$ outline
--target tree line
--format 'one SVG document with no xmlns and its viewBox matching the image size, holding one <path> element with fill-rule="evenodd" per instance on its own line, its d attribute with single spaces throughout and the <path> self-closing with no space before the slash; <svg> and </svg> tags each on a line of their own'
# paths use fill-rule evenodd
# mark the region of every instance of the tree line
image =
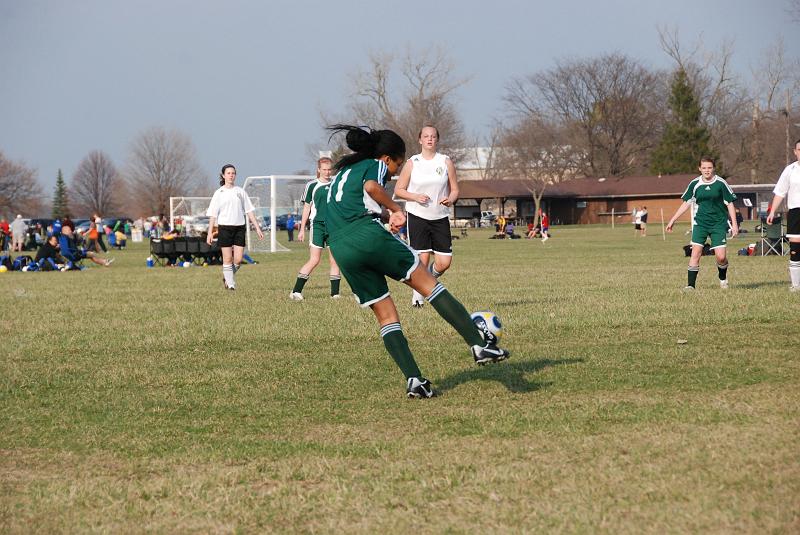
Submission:
<svg viewBox="0 0 800 535">
<path fill-rule="evenodd" d="M 189 136 L 179 131 L 154 126 L 134 138 L 125 168 L 119 169 L 108 154 L 100 150 L 90 151 L 81 161 L 68 182 L 59 168 L 52 198 L 45 195 L 37 180 L 36 173 L 22 162 L 14 162 L 0 150 L 0 213 L 23 213 L 29 215 L 45 215 L 48 205 L 51 217 L 103 215 L 125 215 L 136 217 L 141 214 L 152 215 L 169 213 L 169 197 L 207 194 L 208 181 L 199 164 L 195 148 Z"/>
<path fill-rule="evenodd" d="M 657 70 L 630 56 L 616 52 L 585 58 L 556 60 L 551 68 L 513 77 L 506 83 L 498 114 L 484 137 L 468 136 L 459 112 L 458 92 L 470 79 L 456 74 L 455 64 L 444 50 L 408 51 L 400 57 L 380 52 L 370 53 L 365 69 L 351 74 L 352 90 L 344 106 L 335 113 L 321 113 L 322 125 L 336 123 L 367 124 L 395 130 L 403 137 L 410 152 L 416 148 L 419 129 L 426 124 L 436 124 L 443 136 L 439 147 L 457 162 L 477 158 L 471 147 L 486 147 L 478 172 L 482 178 L 525 178 L 537 204 L 548 184 L 583 176 L 657 175 L 695 172 L 700 155 L 716 157 L 718 173 L 759 182 L 773 182 L 790 159 L 794 141 L 800 136 L 800 63 L 779 39 L 763 51 L 761 59 L 747 77 L 732 71 L 733 46 L 726 42 L 710 51 L 700 41 L 685 47 L 676 32 L 662 27 L 658 32 L 662 49 L 672 66 Z M 155 214 L 167 211 L 169 196 L 191 195 L 207 185 L 190 138 L 181 132 L 156 127 L 143 132 L 134 140 L 126 166 L 119 171 L 105 152 L 93 151 L 82 160 L 68 184 L 61 177 L 56 187 L 53 209 L 62 210 L 65 202 L 73 213 L 113 213 L 121 210 Z M 0 213 L 16 207 L 31 214 L 44 198 L 33 170 L 0 154 Z M 319 142 L 309 146 L 309 154 L 315 161 Z M 342 145 L 333 147 L 335 159 L 346 150 Z"/>
</svg>

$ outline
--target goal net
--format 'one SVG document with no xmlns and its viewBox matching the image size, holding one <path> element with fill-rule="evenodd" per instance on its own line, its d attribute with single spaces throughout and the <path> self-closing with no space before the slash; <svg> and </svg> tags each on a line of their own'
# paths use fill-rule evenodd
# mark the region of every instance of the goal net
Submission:
<svg viewBox="0 0 800 535">
<path fill-rule="evenodd" d="M 184 234 L 190 236 L 199 236 L 202 232 L 207 231 L 209 218 L 205 216 L 211 200 L 211 197 L 170 197 L 170 228 L 175 229 L 178 222 Z"/>
<path fill-rule="evenodd" d="M 315 179 L 312 175 L 269 175 L 247 177 L 243 186 L 255 208 L 255 215 L 265 235 L 265 240 L 259 240 L 252 226 L 247 224 L 247 247 L 250 252 L 273 252 L 290 250 L 283 244 L 289 239 L 286 230 L 286 223 L 289 214 L 294 214 L 296 225 L 299 226 L 303 208 L 302 197 L 307 183 Z"/>
</svg>

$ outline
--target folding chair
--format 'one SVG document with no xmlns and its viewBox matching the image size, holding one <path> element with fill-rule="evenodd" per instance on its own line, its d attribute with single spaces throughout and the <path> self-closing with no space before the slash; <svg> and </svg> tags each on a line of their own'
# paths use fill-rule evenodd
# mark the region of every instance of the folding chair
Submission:
<svg viewBox="0 0 800 535">
<path fill-rule="evenodd" d="M 782 256 L 786 254 L 786 249 L 783 243 L 787 241 L 785 234 L 785 230 L 783 226 L 782 218 L 778 217 L 773 219 L 773 224 L 767 224 L 766 220 L 762 220 L 760 243 L 759 248 L 762 257 L 771 254 Z"/>
</svg>

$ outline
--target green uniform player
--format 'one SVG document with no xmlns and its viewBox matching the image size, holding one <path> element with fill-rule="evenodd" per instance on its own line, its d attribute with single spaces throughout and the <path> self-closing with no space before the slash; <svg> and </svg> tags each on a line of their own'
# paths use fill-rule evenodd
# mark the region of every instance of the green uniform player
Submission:
<svg viewBox="0 0 800 535">
<path fill-rule="evenodd" d="M 311 228 L 309 259 L 300 269 L 290 296 L 292 300 L 300 301 L 304 299 L 302 291 L 313 270 L 320 262 L 322 250 L 327 246 L 327 235 L 325 221 L 327 195 L 333 164 L 331 158 L 323 157 L 318 160 L 317 179 L 310 182 L 306 185 L 303 196 L 304 207 L 301 222 L 301 228 L 298 234 L 298 241 L 304 241 L 306 225 L 310 222 Z M 330 260 L 330 297 L 337 300 L 340 296 L 340 272 L 332 254 Z"/>
<path fill-rule="evenodd" d="M 387 276 L 405 283 L 423 295 L 437 312 L 454 327 L 471 348 L 475 362 L 481 364 L 505 360 L 510 354 L 490 342 L 485 342 L 462 304 L 451 295 L 419 261 L 416 253 L 380 223 L 381 206 L 389 210 L 389 227 L 396 232 L 407 221 L 399 205 L 384 190 L 385 182 L 399 170 L 405 159 L 405 144 L 397 134 L 390 130 L 369 131 L 350 125 L 335 125 L 329 130 L 347 133 L 346 142 L 353 153 L 343 157 L 336 165 L 338 171 L 329 188 L 325 216 L 331 250 L 359 303 L 372 309 L 381 327 L 380 331 L 385 347 L 407 379 L 406 393 L 409 397 L 426 398 L 434 396 L 432 386 L 422 375 L 400 326 L 398 314 L 386 281 Z"/>
<path fill-rule="evenodd" d="M 671 232 L 675 222 L 681 215 L 694 205 L 696 210 L 692 217 L 692 232 L 691 243 L 692 251 L 688 269 L 688 283 L 684 290 L 695 290 L 700 259 L 707 238 L 711 238 L 711 248 L 716 255 L 720 287 L 724 289 L 728 288 L 727 272 L 728 264 L 726 255 L 727 235 L 730 227 L 731 237 L 738 235 L 738 229 L 733 201 L 737 198 L 725 180 L 714 174 L 714 161 L 708 157 L 700 160 L 700 176 L 691 181 L 681 198 L 683 202 L 667 225 L 667 230 Z"/>
<path fill-rule="evenodd" d="M 724 179 L 715 175 L 709 183 L 705 181 L 702 176 L 692 180 L 682 197 L 683 201 L 694 203 L 697 207 L 693 217 L 692 237 L 691 244 L 704 246 L 706 239 L 711 237 L 711 250 L 728 245 L 726 239 L 729 227 L 727 206 L 735 200 L 736 196 Z"/>
</svg>

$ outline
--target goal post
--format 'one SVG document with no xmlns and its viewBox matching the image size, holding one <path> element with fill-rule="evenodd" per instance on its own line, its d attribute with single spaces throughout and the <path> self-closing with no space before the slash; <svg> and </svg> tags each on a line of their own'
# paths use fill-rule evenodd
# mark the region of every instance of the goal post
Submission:
<svg viewBox="0 0 800 535">
<path fill-rule="evenodd" d="M 296 224 L 300 222 L 303 206 L 302 196 L 308 182 L 315 180 L 316 176 L 306 175 L 264 175 L 266 176 L 247 176 L 243 186 L 255 208 L 255 215 L 260 224 L 268 230 L 269 240 L 259 241 L 255 235 L 254 229 L 248 223 L 246 239 L 248 251 L 257 253 L 287 251 L 290 250 L 277 239 L 280 231 L 285 229 L 286 221 L 289 214 L 295 214 Z"/>
</svg>

